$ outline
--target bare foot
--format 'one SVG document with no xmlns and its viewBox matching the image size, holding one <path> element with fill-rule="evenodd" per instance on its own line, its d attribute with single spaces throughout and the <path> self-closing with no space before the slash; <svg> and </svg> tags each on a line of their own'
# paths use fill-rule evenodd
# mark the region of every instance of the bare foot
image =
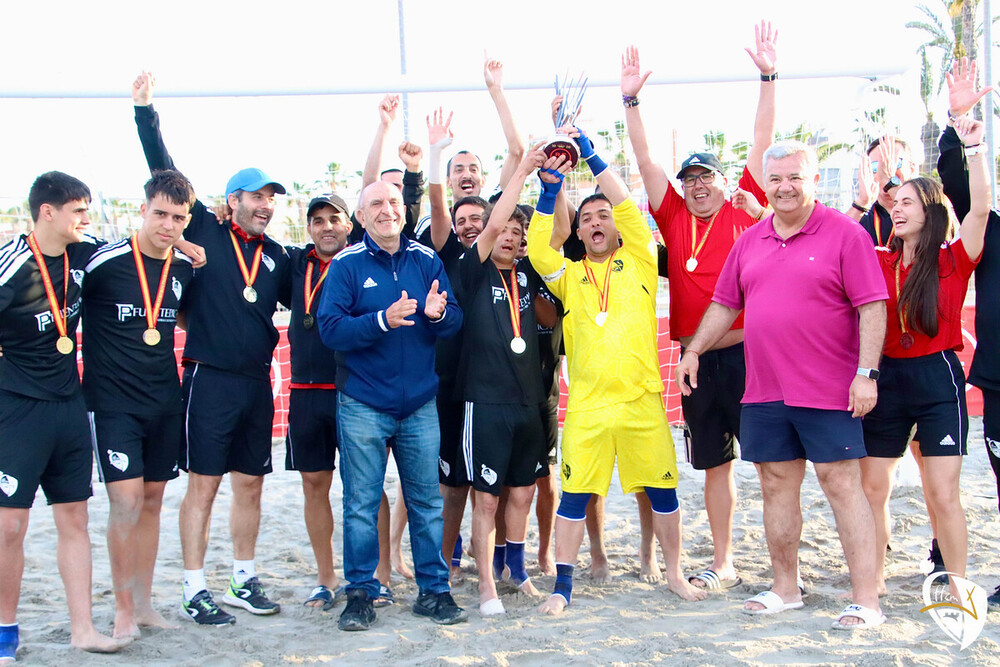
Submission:
<svg viewBox="0 0 1000 667">
<path fill-rule="evenodd" d="M 668 588 L 680 597 L 689 601 L 698 601 L 706 599 L 707 595 L 706 591 L 691 585 L 688 581 L 682 576 L 678 578 L 668 577 Z"/>
<path fill-rule="evenodd" d="M 148 627 L 166 629 L 176 629 L 180 626 L 170 622 L 154 609 L 150 608 L 145 610 L 137 610 L 135 617 L 136 624 L 140 627 Z"/>
<path fill-rule="evenodd" d="M 449 572 L 449 580 L 451 584 L 455 584 L 460 583 L 465 581 L 465 575 L 461 567 L 450 567 Z"/>
<path fill-rule="evenodd" d="M 414 575 L 412 571 L 402 558 L 400 554 L 394 552 L 391 558 L 392 569 L 398 574 L 406 579 L 412 580 L 414 579 Z"/>
<path fill-rule="evenodd" d="M 542 594 L 535 588 L 530 579 L 529 579 L 524 582 L 517 587 L 521 592 L 533 597 L 537 597 Z"/>
<path fill-rule="evenodd" d="M 590 567 L 590 575 L 594 582 L 599 583 L 608 583 L 611 579 L 611 575 L 608 563 L 605 557 L 594 558 Z"/>
<path fill-rule="evenodd" d="M 564 598 L 560 595 L 551 595 L 538 609 L 539 613 L 548 615 L 557 616 L 561 614 L 567 604 Z"/>
<path fill-rule="evenodd" d="M 639 580 L 648 583 L 655 583 L 662 580 L 662 574 L 657 561 L 654 555 L 650 561 L 648 561 L 644 558 L 641 559 Z"/>
<path fill-rule="evenodd" d="M 552 576 L 556 575 L 557 573 L 554 561 L 549 553 L 544 554 L 540 553 L 538 559 L 538 565 L 543 575 Z"/>
<path fill-rule="evenodd" d="M 116 615 L 112 637 L 114 640 L 133 640 L 140 637 L 141 633 L 133 616 Z"/>
<path fill-rule="evenodd" d="M 134 641 L 134 637 L 129 637 L 116 639 L 102 634 L 92 628 L 87 632 L 71 636 L 71 645 L 83 651 L 94 653 L 115 653 Z"/>
</svg>

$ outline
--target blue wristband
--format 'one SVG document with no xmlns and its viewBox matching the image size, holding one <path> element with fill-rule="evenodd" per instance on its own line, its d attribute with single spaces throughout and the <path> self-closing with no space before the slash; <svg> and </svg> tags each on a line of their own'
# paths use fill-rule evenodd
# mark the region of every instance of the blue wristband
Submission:
<svg viewBox="0 0 1000 667">
<path fill-rule="evenodd" d="M 592 141 L 582 131 L 577 128 L 580 134 L 575 140 L 580 150 L 580 158 L 586 161 L 592 172 L 595 177 L 602 173 L 607 168 L 607 164 L 596 154 Z"/>
<path fill-rule="evenodd" d="M 545 181 L 541 181 L 541 193 L 535 208 L 537 212 L 546 215 L 553 215 L 555 208 L 556 198 L 561 189 L 563 183 L 564 175 L 555 170 L 544 168 L 540 170 L 555 176 L 560 180 L 556 183 L 550 183 Z"/>
</svg>

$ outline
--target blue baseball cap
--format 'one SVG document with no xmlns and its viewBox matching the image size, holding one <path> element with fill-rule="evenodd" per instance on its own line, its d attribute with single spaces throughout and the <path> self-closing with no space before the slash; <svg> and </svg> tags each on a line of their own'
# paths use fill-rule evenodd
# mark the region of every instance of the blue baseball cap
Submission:
<svg viewBox="0 0 1000 667">
<path fill-rule="evenodd" d="M 271 179 L 261 170 L 257 168 L 246 168 L 241 170 L 229 179 L 226 189 L 226 196 L 233 194 L 236 190 L 240 190 L 250 192 L 254 192 L 263 188 L 268 185 L 273 186 L 276 194 L 286 194 L 286 189 L 279 183 Z"/>
</svg>

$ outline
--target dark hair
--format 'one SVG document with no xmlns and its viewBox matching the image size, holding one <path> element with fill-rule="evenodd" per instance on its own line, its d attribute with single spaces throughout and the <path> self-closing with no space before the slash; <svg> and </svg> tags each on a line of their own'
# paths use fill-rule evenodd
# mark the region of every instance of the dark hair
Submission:
<svg viewBox="0 0 1000 667">
<path fill-rule="evenodd" d="M 943 202 L 943 192 L 941 184 L 934 180 L 923 177 L 916 177 L 905 182 L 901 187 L 911 185 L 916 192 L 924 211 L 924 226 L 916 245 L 913 265 L 908 277 L 899 294 L 896 317 L 903 316 L 906 326 L 933 338 L 938 332 L 938 298 L 940 283 L 939 264 L 939 250 L 945 242 L 950 226 L 948 209 Z M 903 241 L 895 236 L 889 243 L 889 249 L 898 254 L 893 264 L 895 269 L 902 260 Z"/>
<path fill-rule="evenodd" d="M 518 222 L 524 228 L 528 221 L 528 219 L 523 210 L 516 204 L 508 219 L 502 222 L 507 222 L 512 220 Z M 490 223 L 491 217 L 496 206 L 495 202 L 487 205 L 487 207 L 484 211 L 484 227 Z"/>
<path fill-rule="evenodd" d="M 490 206 L 488 202 L 479 196 L 466 196 L 456 201 L 451 208 L 451 215 L 453 222 L 457 211 L 461 206 L 468 205 L 473 205 L 481 208 L 485 211 Z"/>
<path fill-rule="evenodd" d="M 446 176 L 450 177 L 451 166 L 454 159 L 456 157 L 463 154 L 472 155 L 479 163 L 481 170 L 482 166 L 482 161 L 479 156 L 467 150 L 460 150 L 453 156 L 448 161 L 446 165 Z"/>
<path fill-rule="evenodd" d="M 602 193 L 598 192 L 585 198 L 580 204 L 577 211 L 582 211 L 583 208 L 588 204 L 595 201 L 602 201 L 607 202 L 610 206 L 611 204 L 610 200 Z"/>
<path fill-rule="evenodd" d="M 900 146 L 903 150 L 908 151 L 910 150 L 909 144 L 905 141 L 897 137 L 888 137 L 893 141 Z M 868 146 L 865 155 L 869 154 L 878 147 L 881 141 L 881 138 L 875 138 Z"/>
<path fill-rule="evenodd" d="M 29 206 L 33 222 L 37 222 L 41 205 L 49 204 L 60 208 L 69 201 L 84 200 L 89 204 L 91 200 L 91 193 L 88 187 L 80 180 L 62 172 L 56 171 L 51 171 L 38 176 L 31 187 L 29 194 Z"/>
<path fill-rule="evenodd" d="M 384 170 L 380 172 L 380 177 L 390 173 L 402 173 L 404 172 L 400 169 L 396 168 L 390 168 Z"/>
<path fill-rule="evenodd" d="M 190 210 L 194 203 L 196 198 L 192 184 L 183 174 L 175 170 L 158 170 L 153 173 L 151 178 L 145 183 L 144 188 L 146 200 L 150 202 L 157 194 L 162 195 L 172 203 L 185 206 Z"/>
</svg>

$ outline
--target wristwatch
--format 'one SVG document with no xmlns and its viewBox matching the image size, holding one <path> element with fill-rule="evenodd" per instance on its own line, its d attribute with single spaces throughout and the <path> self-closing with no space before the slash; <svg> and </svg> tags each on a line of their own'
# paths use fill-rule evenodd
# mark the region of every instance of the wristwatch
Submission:
<svg viewBox="0 0 1000 667">
<path fill-rule="evenodd" d="M 857 375 L 865 377 L 873 381 L 877 381 L 880 374 L 878 369 L 874 368 L 863 368 L 859 367 L 857 370 Z"/>
</svg>

